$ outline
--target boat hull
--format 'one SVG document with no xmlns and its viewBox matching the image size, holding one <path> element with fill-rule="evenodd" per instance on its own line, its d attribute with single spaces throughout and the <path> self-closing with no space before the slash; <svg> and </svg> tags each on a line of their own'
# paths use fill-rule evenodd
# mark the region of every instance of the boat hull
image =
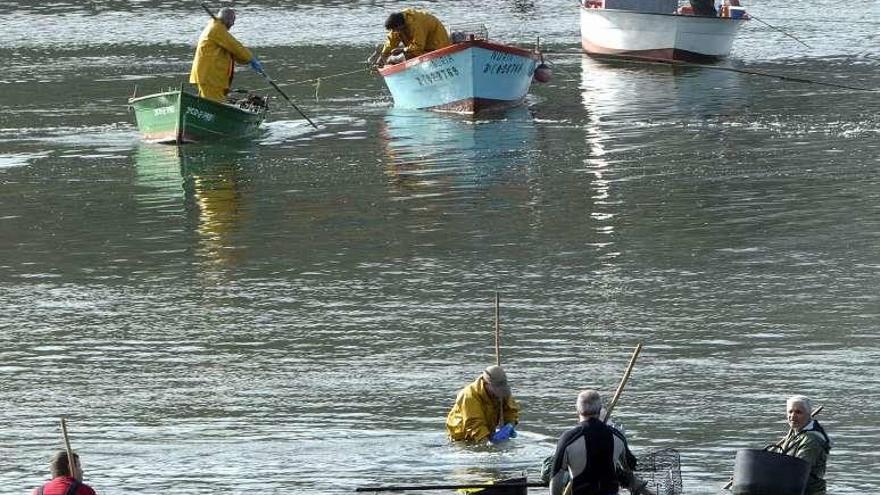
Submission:
<svg viewBox="0 0 880 495">
<path fill-rule="evenodd" d="M 480 40 L 469 40 L 379 70 L 393 97 L 395 107 L 410 109 L 419 109 L 466 114 L 474 114 L 501 110 L 520 105 L 528 92 L 535 70 L 540 60 L 540 55 L 530 51 Z"/>
<path fill-rule="evenodd" d="M 708 17 L 597 8 L 580 5 L 580 22 L 582 46 L 586 53 L 593 56 L 631 58 L 667 61 L 707 62 L 716 61 L 729 55 L 737 31 L 744 19 L 740 18 Z"/>
<path fill-rule="evenodd" d="M 145 140 L 151 142 L 178 144 L 216 140 L 246 138 L 257 134 L 260 125 L 265 117 L 265 108 L 261 111 L 249 111 L 233 105 L 211 101 L 181 90 L 174 90 L 130 99 L 129 103 L 135 112 L 138 127 Z"/>
</svg>

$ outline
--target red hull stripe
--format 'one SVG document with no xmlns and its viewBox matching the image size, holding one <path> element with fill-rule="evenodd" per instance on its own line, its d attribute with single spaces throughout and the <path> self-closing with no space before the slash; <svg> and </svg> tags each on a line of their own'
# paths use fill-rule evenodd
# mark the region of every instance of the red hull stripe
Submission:
<svg viewBox="0 0 880 495">
<path fill-rule="evenodd" d="M 447 112 L 471 115 L 481 113 L 500 111 L 520 105 L 524 99 L 512 100 L 499 100 L 483 98 L 468 98 L 436 106 L 430 107 L 425 109 L 440 112 Z"/>
<path fill-rule="evenodd" d="M 670 48 L 663 48 L 643 50 L 621 50 L 611 49 L 592 44 L 583 39 L 582 46 L 588 55 L 600 57 L 609 57 L 657 61 L 682 61 L 698 63 L 716 61 L 722 57 L 702 54 L 686 50 Z"/>
<path fill-rule="evenodd" d="M 457 43 L 438 50 L 433 51 L 398 64 L 379 69 L 381 75 L 386 76 L 403 71 L 414 66 L 437 58 L 455 53 L 474 47 L 480 47 L 488 50 L 509 53 L 533 59 L 537 61 L 541 59 L 538 53 L 523 49 L 506 45 L 502 45 L 480 40 L 474 40 Z"/>
</svg>

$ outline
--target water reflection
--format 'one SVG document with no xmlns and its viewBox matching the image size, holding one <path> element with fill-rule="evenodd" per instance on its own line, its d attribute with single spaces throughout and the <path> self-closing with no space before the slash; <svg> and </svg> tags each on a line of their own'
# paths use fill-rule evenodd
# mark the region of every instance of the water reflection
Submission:
<svg viewBox="0 0 880 495">
<path fill-rule="evenodd" d="M 198 212 L 198 222 L 197 231 L 199 235 L 201 256 L 211 262 L 226 265 L 238 264 L 242 257 L 243 252 L 237 240 L 237 235 L 243 222 L 247 219 L 247 210 L 243 205 L 242 184 L 247 181 L 241 164 L 220 149 L 204 148 L 192 153 L 183 152 L 181 169 L 183 176 L 188 208 Z"/>
<path fill-rule="evenodd" d="M 650 120 L 684 114 L 690 116 L 725 114 L 738 111 L 748 102 L 749 95 L 742 81 L 744 74 L 722 70 L 661 64 L 649 64 L 638 62 L 599 60 L 583 57 L 581 86 L 583 105 L 594 117 L 607 120 L 636 118 L 640 120 Z"/>
<path fill-rule="evenodd" d="M 438 195 L 484 188 L 499 176 L 527 162 L 534 151 L 535 130 L 533 118 L 526 107 L 511 110 L 494 119 L 472 120 L 454 116 L 391 108 L 380 125 L 386 157 L 386 174 L 397 189 L 411 197 L 427 195 Z"/>
<path fill-rule="evenodd" d="M 241 261 L 243 248 L 237 234 L 248 215 L 243 202 L 242 187 L 248 180 L 239 159 L 242 151 L 221 146 L 203 147 L 196 146 L 182 147 L 155 145 L 142 143 L 136 153 L 138 185 L 146 186 L 138 195 L 139 204 L 157 214 L 156 210 L 171 209 L 178 214 L 185 213 L 187 223 L 196 235 L 194 251 L 208 264 L 235 265 Z"/>
</svg>

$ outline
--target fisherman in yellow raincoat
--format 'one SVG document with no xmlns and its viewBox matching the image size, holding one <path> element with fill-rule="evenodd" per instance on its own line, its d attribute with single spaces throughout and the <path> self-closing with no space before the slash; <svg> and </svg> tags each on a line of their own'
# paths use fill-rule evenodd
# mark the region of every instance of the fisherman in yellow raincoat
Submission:
<svg viewBox="0 0 880 495">
<path fill-rule="evenodd" d="M 452 440 L 459 441 L 482 442 L 488 440 L 494 444 L 516 436 L 515 428 L 519 418 L 519 406 L 512 396 L 505 371 L 499 366 L 490 366 L 484 370 L 478 378 L 459 392 L 454 405 L 448 414 L 446 421 L 447 433 Z"/>
<path fill-rule="evenodd" d="M 234 63 L 248 63 L 257 73 L 263 73 L 262 66 L 257 58 L 233 36 L 228 32 L 234 24 L 236 15 L 234 10 L 230 8 L 222 8 L 203 30 L 199 38 L 190 76 L 190 82 L 198 86 L 200 97 L 219 102 L 224 101 L 229 90 L 234 71 Z"/>
<path fill-rule="evenodd" d="M 389 32 L 385 43 L 382 48 L 380 57 L 377 62 L 380 67 L 386 63 L 398 63 L 450 45 L 450 40 L 446 29 L 436 17 L 427 12 L 410 8 L 390 15 L 385 22 L 385 27 Z M 405 46 L 399 49 L 401 43 Z"/>
</svg>

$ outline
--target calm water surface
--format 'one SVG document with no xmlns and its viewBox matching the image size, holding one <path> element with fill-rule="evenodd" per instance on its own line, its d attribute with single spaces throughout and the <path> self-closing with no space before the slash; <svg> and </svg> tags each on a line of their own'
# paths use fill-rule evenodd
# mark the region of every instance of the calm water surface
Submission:
<svg viewBox="0 0 880 495">
<path fill-rule="evenodd" d="M 321 126 L 315 132 L 277 98 L 261 136 L 253 142 L 178 148 L 140 143 L 125 98 L 179 85 L 187 76 L 194 42 L 206 18 L 197 3 L 97 1 L 1 2 L 0 52 L 7 63 L 0 77 L 0 350 L 0 487 L 21 494 L 46 479 L 45 460 L 61 444 L 57 418 L 66 414 L 89 481 L 102 493 L 209 493 L 219 486 L 231 493 L 345 493 L 365 484 L 471 483 L 525 472 L 534 478 L 559 434 L 574 422 L 573 396 L 588 385 L 611 395 L 636 342 L 646 345 L 616 413 L 637 452 L 668 446 L 681 451 L 685 493 L 716 495 L 731 473 L 736 448 L 762 447 L 784 432 L 784 397 L 803 392 L 825 406 L 821 417 L 835 442 L 827 471 L 831 494 L 862 494 L 879 490 L 880 324 L 880 124 L 878 94 L 707 69 L 596 62 L 579 54 L 577 10 L 570 2 L 395 3 L 240 1 L 235 35 L 256 50 L 268 70 Z M 525 107 L 498 118 L 475 120 L 394 109 L 381 81 L 360 68 L 380 37 L 385 14 L 406 4 L 429 8 L 450 24 L 485 22 L 493 38 L 530 47 L 540 35 L 554 69 L 554 81 L 533 88 Z M 745 26 L 726 66 L 874 89 L 880 87 L 877 1 L 844 8 L 826 0 L 805 5 L 771 0 L 747 7 L 759 18 L 797 35 L 810 49 L 756 21 Z M 504 362 L 524 411 L 518 439 L 501 448 L 465 448 L 447 443 L 442 422 L 457 390 L 494 360 L 492 298 L 501 292 Z M 235 86 L 268 90 L 260 79 L 241 69 Z"/>
</svg>

